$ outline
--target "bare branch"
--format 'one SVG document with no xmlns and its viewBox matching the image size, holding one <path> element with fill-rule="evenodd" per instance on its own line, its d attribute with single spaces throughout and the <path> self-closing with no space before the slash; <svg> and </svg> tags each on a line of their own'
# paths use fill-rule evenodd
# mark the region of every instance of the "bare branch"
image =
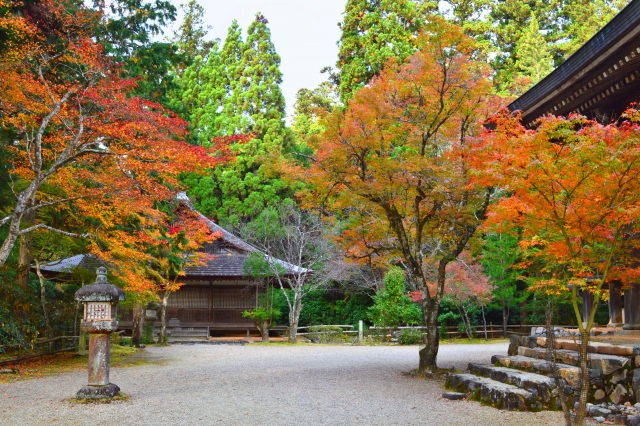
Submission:
<svg viewBox="0 0 640 426">
<path fill-rule="evenodd" d="M 54 228 L 44 224 L 38 224 L 20 231 L 17 235 L 22 235 L 33 231 L 39 229 L 44 229 L 64 235 L 72 237 L 81 238 L 93 238 L 94 236 L 88 233 L 81 234 L 69 232 Z"/>
</svg>

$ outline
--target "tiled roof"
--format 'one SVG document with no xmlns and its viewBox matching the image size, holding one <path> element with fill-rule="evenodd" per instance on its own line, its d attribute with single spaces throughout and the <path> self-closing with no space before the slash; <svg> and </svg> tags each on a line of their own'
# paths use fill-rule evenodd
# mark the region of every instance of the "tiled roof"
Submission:
<svg viewBox="0 0 640 426">
<path fill-rule="evenodd" d="M 220 233 L 219 241 L 223 242 L 229 249 L 214 255 L 205 265 L 185 268 L 186 277 L 244 277 L 243 267 L 246 260 L 251 253 L 260 253 L 258 249 L 218 225 L 194 209 L 186 194 L 182 193 L 177 197 L 184 205 L 198 214 L 213 233 Z M 59 273 L 68 272 L 77 267 L 89 270 L 94 270 L 100 266 L 106 265 L 95 256 L 90 254 L 82 254 L 42 265 L 40 270 Z M 279 259 L 266 257 L 269 261 L 277 263 L 290 273 L 306 273 L 310 270 L 285 262 Z"/>
<path fill-rule="evenodd" d="M 94 255 L 90 254 L 80 254 L 67 258 L 51 262 L 41 265 L 40 270 L 47 272 L 54 272 L 58 273 L 65 272 L 70 272 L 76 268 L 80 268 L 93 271 L 101 266 L 108 266 Z"/>
<path fill-rule="evenodd" d="M 215 255 L 212 259 L 208 260 L 206 265 L 190 267 L 185 268 L 185 276 L 190 277 L 244 277 L 243 267 L 248 255 L 240 253 L 232 253 L 228 254 Z"/>
</svg>

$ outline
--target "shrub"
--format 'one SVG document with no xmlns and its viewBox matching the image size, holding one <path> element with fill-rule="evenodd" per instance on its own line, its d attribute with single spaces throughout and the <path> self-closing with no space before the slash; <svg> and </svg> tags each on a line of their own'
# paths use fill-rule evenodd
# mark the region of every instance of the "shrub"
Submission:
<svg viewBox="0 0 640 426">
<path fill-rule="evenodd" d="M 418 344 L 423 342 L 424 338 L 424 334 L 422 330 L 418 329 L 403 329 L 398 337 L 398 343 L 402 345 L 413 345 Z"/>
<path fill-rule="evenodd" d="M 310 334 L 309 335 L 310 340 L 315 343 L 342 343 L 350 341 L 348 334 L 343 333 L 343 329 L 341 327 L 329 325 L 320 325 L 318 326 L 310 326 L 308 329 Z"/>
<path fill-rule="evenodd" d="M 147 321 L 149 322 L 145 322 L 143 326 L 143 330 L 141 338 L 141 343 L 146 345 L 147 344 L 153 344 L 154 342 L 153 334 L 154 330 L 154 325 L 152 321 Z"/>
<path fill-rule="evenodd" d="M 401 269 L 397 267 L 391 267 L 385 276 L 384 280 L 385 288 L 377 293 L 373 298 L 375 303 L 368 310 L 369 319 L 377 326 L 381 326 L 396 327 L 401 324 L 410 324 L 414 325 L 420 323 L 422 313 L 420 309 L 411 299 L 407 294 L 405 283 L 404 275 Z"/>
</svg>

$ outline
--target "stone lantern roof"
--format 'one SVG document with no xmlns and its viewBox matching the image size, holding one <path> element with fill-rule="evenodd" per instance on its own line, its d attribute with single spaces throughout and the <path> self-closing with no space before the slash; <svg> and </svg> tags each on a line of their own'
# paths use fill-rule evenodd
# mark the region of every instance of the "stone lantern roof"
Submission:
<svg viewBox="0 0 640 426">
<path fill-rule="evenodd" d="M 121 289 L 107 282 L 106 276 L 107 270 L 104 266 L 97 269 L 97 274 L 96 283 L 82 287 L 75 294 L 75 300 L 83 302 L 113 302 L 125 300 L 125 294 Z"/>
</svg>

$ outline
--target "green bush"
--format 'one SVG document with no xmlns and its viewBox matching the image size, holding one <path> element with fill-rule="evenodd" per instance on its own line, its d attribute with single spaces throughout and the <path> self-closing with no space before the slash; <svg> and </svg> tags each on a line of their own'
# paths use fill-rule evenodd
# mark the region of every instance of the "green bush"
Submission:
<svg viewBox="0 0 640 426">
<path fill-rule="evenodd" d="M 403 329 L 398 337 L 398 343 L 402 345 L 413 345 L 418 344 L 423 342 L 424 338 L 424 334 L 422 330 L 418 329 Z"/>
<path fill-rule="evenodd" d="M 403 324 L 416 325 L 422 322 L 422 311 L 410 298 L 407 293 L 403 271 L 397 267 L 391 267 L 384 278 L 385 288 L 377 293 L 373 298 L 374 304 L 368 310 L 368 314 L 371 321 L 378 327 L 396 327 Z"/>
<path fill-rule="evenodd" d="M 310 326 L 308 329 L 310 334 L 309 335 L 310 340 L 315 343 L 342 343 L 350 341 L 350 339 L 348 335 L 344 333 L 342 328 L 337 326 L 327 325 L 319 325 L 317 326 Z"/>
<path fill-rule="evenodd" d="M 145 322 L 143 326 L 143 330 L 141 338 L 141 343 L 146 345 L 147 344 L 152 344 L 154 343 L 153 334 L 154 329 L 154 325 L 152 321 L 147 321 L 149 322 Z"/>
</svg>

